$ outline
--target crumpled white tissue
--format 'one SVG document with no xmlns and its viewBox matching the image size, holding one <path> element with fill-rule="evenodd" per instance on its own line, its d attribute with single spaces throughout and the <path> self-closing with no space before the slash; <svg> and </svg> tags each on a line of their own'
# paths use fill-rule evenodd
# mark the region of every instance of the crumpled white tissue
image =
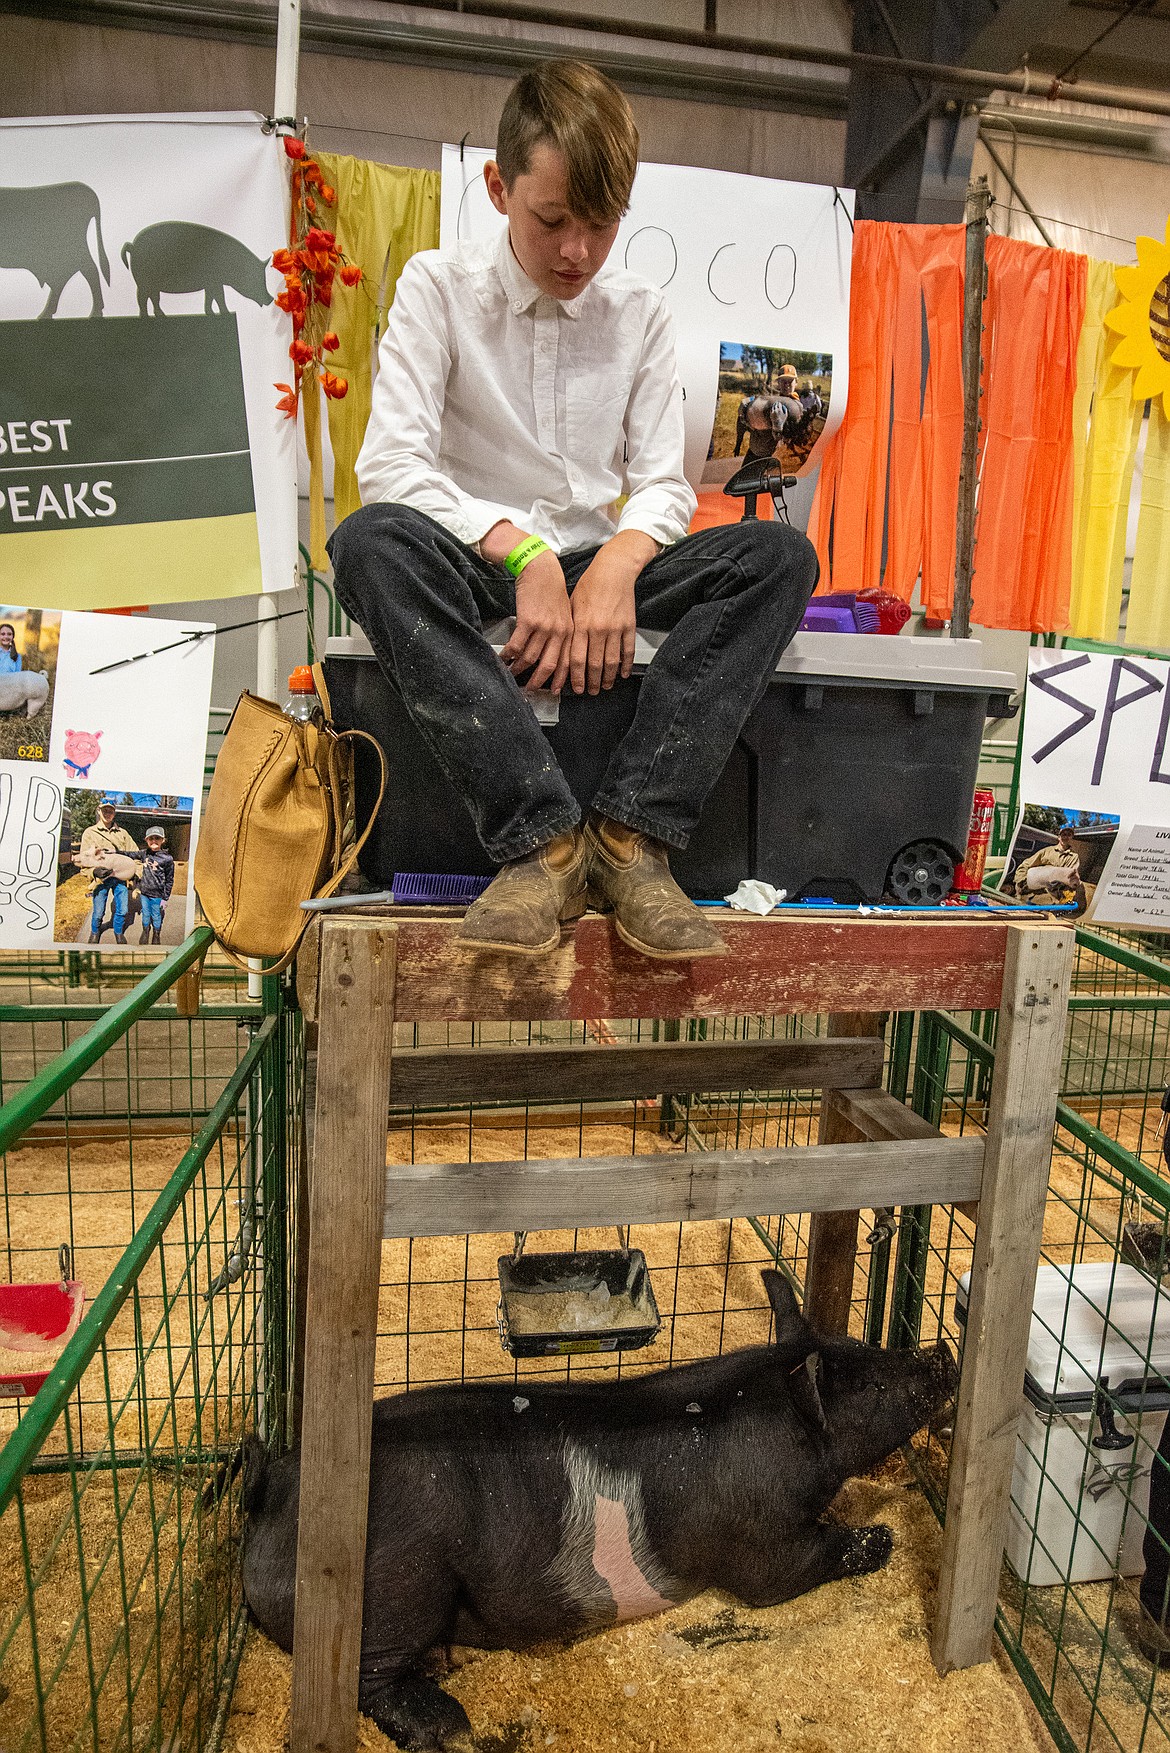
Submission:
<svg viewBox="0 0 1170 1753">
<path fill-rule="evenodd" d="M 757 879 L 743 879 L 734 893 L 724 898 L 733 909 L 745 911 L 764 917 L 787 897 L 787 890 Z"/>
</svg>

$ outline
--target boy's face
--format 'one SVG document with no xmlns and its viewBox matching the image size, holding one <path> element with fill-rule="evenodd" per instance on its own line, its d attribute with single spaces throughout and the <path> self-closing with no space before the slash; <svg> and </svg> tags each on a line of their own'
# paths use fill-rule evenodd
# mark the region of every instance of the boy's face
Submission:
<svg viewBox="0 0 1170 1753">
<path fill-rule="evenodd" d="M 488 195 L 496 209 L 507 216 L 512 249 L 522 269 L 541 292 L 566 301 L 579 295 L 606 262 L 618 231 L 618 221 L 601 227 L 570 213 L 565 203 L 566 181 L 564 161 L 559 151 L 546 142 L 533 147 L 529 171 L 516 177 L 511 188 L 506 188 L 494 161 L 484 166 Z"/>
</svg>

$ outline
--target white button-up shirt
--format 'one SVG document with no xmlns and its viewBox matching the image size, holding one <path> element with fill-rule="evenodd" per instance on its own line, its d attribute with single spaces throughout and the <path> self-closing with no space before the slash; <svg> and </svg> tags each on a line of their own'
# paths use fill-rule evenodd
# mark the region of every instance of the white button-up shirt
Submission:
<svg viewBox="0 0 1170 1753">
<path fill-rule="evenodd" d="M 505 518 L 560 551 L 603 543 L 618 530 L 639 529 L 664 546 L 685 535 L 697 502 L 683 474 L 683 415 L 671 317 L 659 290 L 621 269 L 604 267 L 577 297 L 566 302 L 541 293 L 519 267 L 504 230 L 496 246 L 462 243 L 449 250 L 416 253 L 403 269 L 380 349 L 371 415 L 356 467 L 363 503 L 385 501 L 412 505 L 470 546 Z"/>
</svg>

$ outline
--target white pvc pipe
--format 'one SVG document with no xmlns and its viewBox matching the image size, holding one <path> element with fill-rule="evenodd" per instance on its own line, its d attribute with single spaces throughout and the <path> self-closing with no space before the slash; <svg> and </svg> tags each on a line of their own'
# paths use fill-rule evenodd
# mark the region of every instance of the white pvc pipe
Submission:
<svg viewBox="0 0 1170 1753">
<path fill-rule="evenodd" d="M 299 62 L 300 0 L 279 0 L 277 14 L 277 37 L 273 114 L 276 118 L 296 120 Z M 262 698 L 278 700 L 281 696 L 275 617 L 277 609 L 274 597 L 263 593 L 258 600 L 257 659 L 257 692 Z"/>
<path fill-rule="evenodd" d="M 279 702 L 283 698 L 278 667 L 277 630 L 277 608 L 275 600 L 271 595 L 263 594 L 258 598 L 257 655 L 257 692 L 262 698 Z"/>
<path fill-rule="evenodd" d="M 291 118 L 295 124 L 299 62 L 300 0 L 279 0 L 277 16 L 277 41 L 273 115 L 278 118 Z M 263 593 L 258 600 L 257 657 L 257 691 L 263 698 L 280 700 L 276 620 L 277 608 L 272 596 Z M 248 981 L 248 996 L 256 1000 L 262 996 L 261 962 L 251 960 Z"/>
<path fill-rule="evenodd" d="M 279 0 L 277 16 L 277 37 L 274 106 L 273 115 L 278 118 L 295 118 L 297 101 L 299 56 L 300 0 Z"/>
</svg>

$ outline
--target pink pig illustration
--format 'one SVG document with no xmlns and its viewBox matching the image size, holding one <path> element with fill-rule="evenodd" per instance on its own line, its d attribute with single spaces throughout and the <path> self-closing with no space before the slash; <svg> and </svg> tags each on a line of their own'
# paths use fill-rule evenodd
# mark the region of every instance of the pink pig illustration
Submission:
<svg viewBox="0 0 1170 1753">
<path fill-rule="evenodd" d="M 88 778 L 90 767 L 100 754 L 101 731 L 92 732 L 67 729 L 64 734 L 65 755 L 63 764 L 67 773 L 77 779 Z"/>
</svg>

